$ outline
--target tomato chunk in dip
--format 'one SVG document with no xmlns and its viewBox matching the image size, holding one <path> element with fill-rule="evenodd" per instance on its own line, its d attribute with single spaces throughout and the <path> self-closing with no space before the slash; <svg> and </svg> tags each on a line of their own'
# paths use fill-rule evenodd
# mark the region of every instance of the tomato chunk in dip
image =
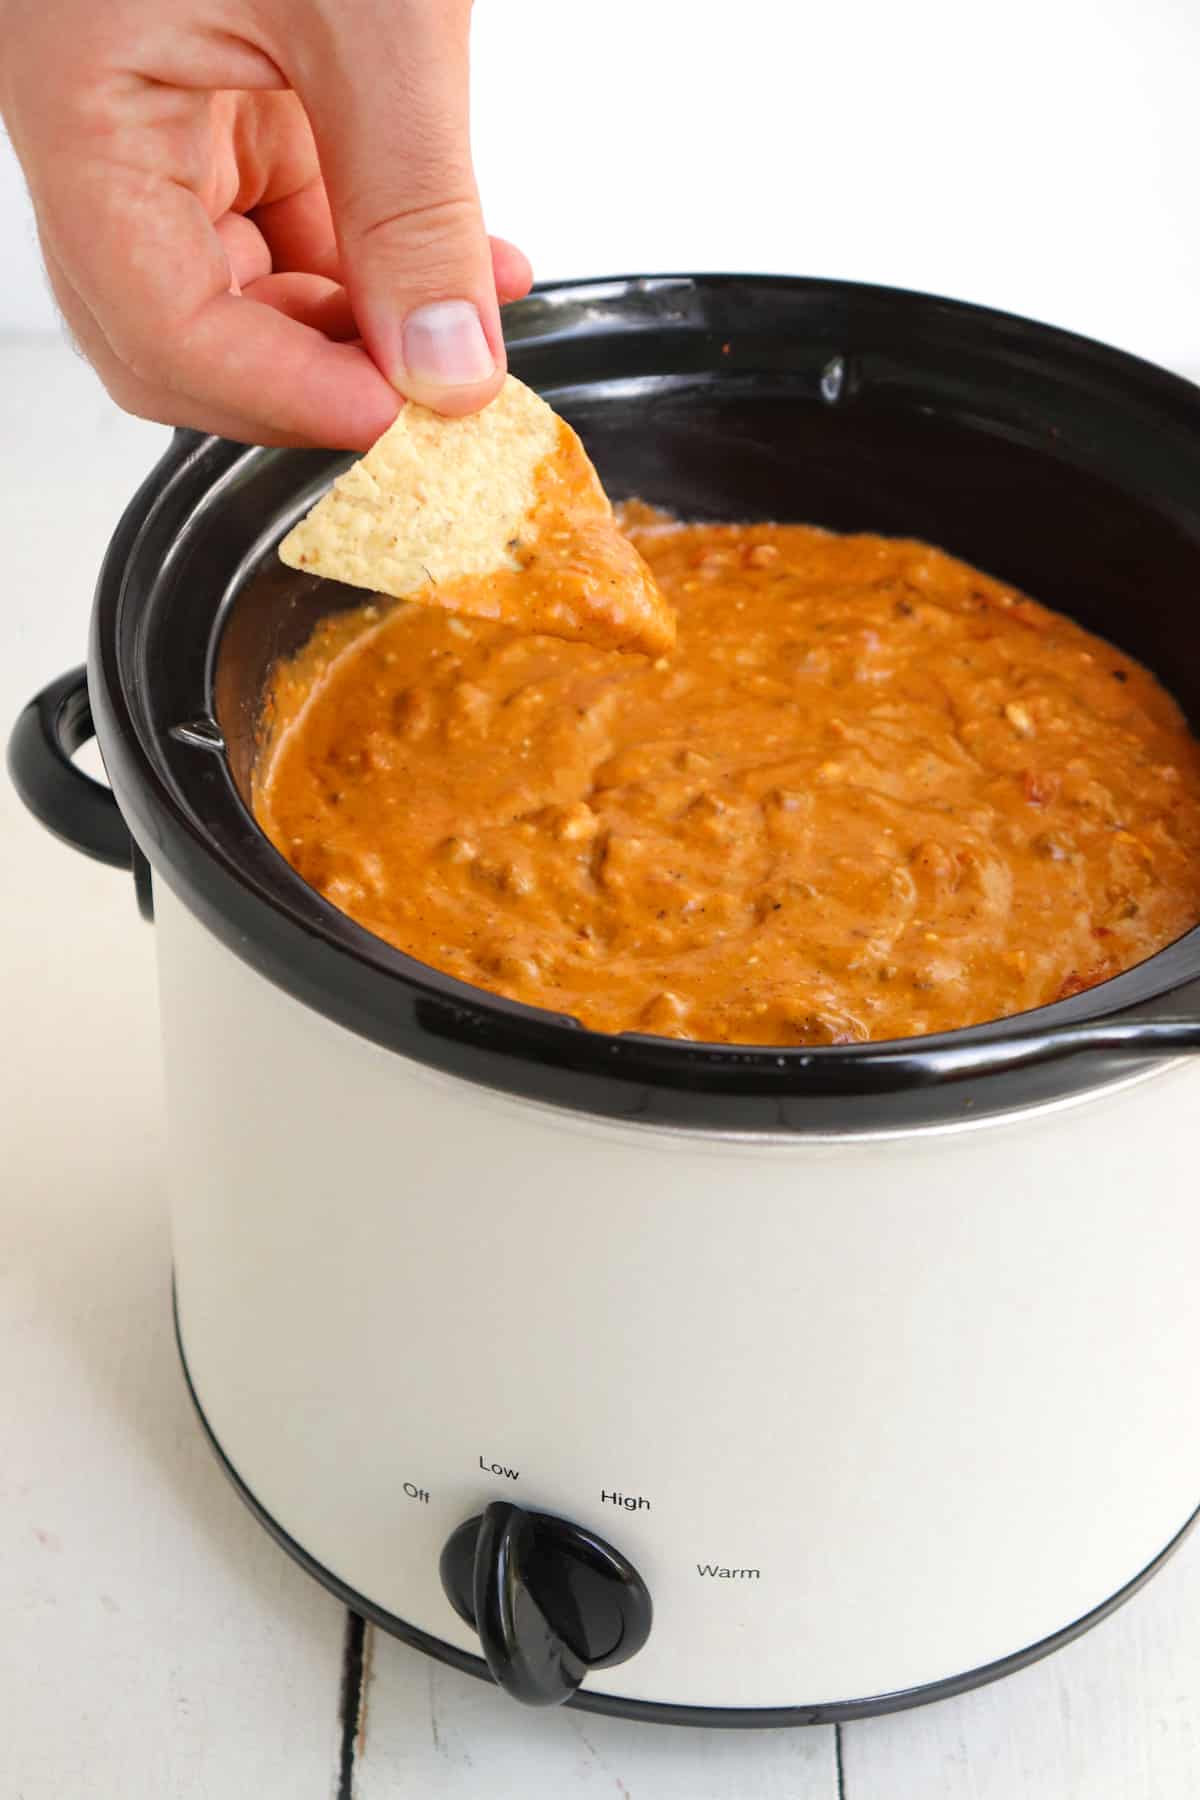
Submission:
<svg viewBox="0 0 1200 1800">
<path fill-rule="evenodd" d="M 634 503 L 622 522 L 678 616 L 678 646 L 666 657 L 625 656 L 405 603 L 375 604 L 325 622 L 299 656 L 276 672 L 256 784 L 256 816 L 273 843 L 305 879 L 372 933 L 464 982 L 578 1018 L 589 1028 L 758 1045 L 846 1043 L 943 1031 L 1026 1010 L 1098 983 L 1168 944 L 1200 920 L 1200 749 L 1175 702 L 1142 666 L 1074 623 L 928 545 L 796 526 L 682 524 Z"/>
</svg>

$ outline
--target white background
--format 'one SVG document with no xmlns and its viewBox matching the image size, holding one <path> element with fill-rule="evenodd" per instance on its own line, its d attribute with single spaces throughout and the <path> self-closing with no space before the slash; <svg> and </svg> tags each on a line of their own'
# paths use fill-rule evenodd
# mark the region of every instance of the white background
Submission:
<svg viewBox="0 0 1200 1800">
<path fill-rule="evenodd" d="M 753 268 L 873 279 L 976 299 L 1071 326 L 1184 369 L 1200 365 L 1200 128 L 1195 104 L 1200 63 L 1200 7 L 1192 0 L 1020 0 L 985 7 L 956 0 L 744 0 L 733 6 L 706 0 L 477 0 L 475 31 L 476 160 L 491 228 L 523 244 L 541 277 L 669 268 Z M 19 182 L 7 151 L 0 161 L 0 329 L 55 327 Z"/>
<path fill-rule="evenodd" d="M 759 267 L 876 279 L 962 295 L 1071 325 L 1200 375 L 1200 220 L 1195 216 L 1200 0 L 955 0 L 746 0 L 720 9 L 704 0 L 476 0 L 476 151 L 491 227 L 523 243 L 543 277 L 632 269 Z M 190 1413 L 171 1343 L 152 930 L 137 919 L 128 877 L 76 857 L 33 824 L 0 776 L 0 1147 L 0 1800 L 331 1800 L 336 1784 L 343 1613 L 251 1521 L 209 1458 Z M 765 1733 L 672 1732 L 562 1712 L 530 1718 L 487 1689 L 384 1638 L 375 1643 L 354 1786 L 355 1800 L 614 1800 L 1186 1800 L 1200 1767 L 1200 1532 L 1167 1570 L 1115 1618 L 1044 1663 L 962 1699 L 845 1728 Z M 83 656 L 91 583 L 117 517 L 166 434 L 117 414 L 81 363 L 60 346 L 14 165 L 0 141 L 0 745 L 26 696 Z M 42 331 L 45 342 L 2 338 L 5 331 Z"/>
</svg>

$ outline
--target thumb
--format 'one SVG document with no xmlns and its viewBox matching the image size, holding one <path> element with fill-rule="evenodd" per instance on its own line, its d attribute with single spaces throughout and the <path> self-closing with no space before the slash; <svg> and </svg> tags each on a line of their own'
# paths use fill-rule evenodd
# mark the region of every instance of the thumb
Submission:
<svg viewBox="0 0 1200 1800">
<path fill-rule="evenodd" d="M 469 137 L 469 0 L 317 0 L 325 27 L 312 47 L 298 43 L 293 22 L 290 62 L 300 64 L 293 78 L 310 118 L 326 183 L 350 302 L 366 347 L 382 372 L 405 396 L 447 414 L 474 412 L 494 397 L 504 377 L 505 361 L 492 261 L 472 166 Z"/>
</svg>

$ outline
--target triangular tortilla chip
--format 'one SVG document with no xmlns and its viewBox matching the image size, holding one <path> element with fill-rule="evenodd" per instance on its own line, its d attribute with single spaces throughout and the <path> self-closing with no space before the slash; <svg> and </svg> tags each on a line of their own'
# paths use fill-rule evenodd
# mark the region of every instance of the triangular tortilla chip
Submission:
<svg viewBox="0 0 1200 1800">
<path fill-rule="evenodd" d="M 480 413 L 452 420 L 410 402 L 362 460 L 350 467 L 279 546 L 279 556 L 289 566 L 383 594 L 507 623 L 517 628 L 657 656 L 675 645 L 675 620 L 643 559 L 617 528 L 610 503 L 576 434 L 532 391 L 510 376 L 496 399 Z"/>
</svg>

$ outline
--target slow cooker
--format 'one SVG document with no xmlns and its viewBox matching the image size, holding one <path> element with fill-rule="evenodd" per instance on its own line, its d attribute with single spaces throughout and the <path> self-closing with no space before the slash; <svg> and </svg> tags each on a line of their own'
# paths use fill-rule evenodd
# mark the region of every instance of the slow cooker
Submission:
<svg viewBox="0 0 1200 1800">
<path fill-rule="evenodd" d="M 389 1632 L 526 1700 L 681 1723 L 764 1725 L 843 1719 L 951 1695 L 1031 1661 L 1101 1619 L 1159 1568 L 1200 1503 L 1200 1234 L 1192 1168 L 1200 1116 L 1200 930 L 1106 984 L 1034 1013 L 936 1037 L 845 1047 L 762 1050 L 601 1033 L 460 984 L 375 940 L 302 882 L 256 828 L 248 803 L 261 698 L 272 667 L 351 594 L 281 569 L 274 546 L 346 459 L 178 434 L 119 524 L 99 580 L 87 666 L 47 688 L 18 720 L 9 765 L 31 810 L 78 849 L 131 869 L 157 937 L 169 1116 L 169 1185 L 179 1346 L 198 1412 L 230 1477 L 264 1524 L 316 1578 Z M 637 495 L 692 517 L 770 517 L 925 538 L 1063 610 L 1149 664 L 1200 719 L 1200 393 L 1152 366 L 1049 327 L 937 298 L 830 281 L 667 275 L 551 285 L 506 312 L 511 364 L 578 428 L 613 496 Z M 112 791 L 70 762 L 94 726 Z"/>
</svg>

